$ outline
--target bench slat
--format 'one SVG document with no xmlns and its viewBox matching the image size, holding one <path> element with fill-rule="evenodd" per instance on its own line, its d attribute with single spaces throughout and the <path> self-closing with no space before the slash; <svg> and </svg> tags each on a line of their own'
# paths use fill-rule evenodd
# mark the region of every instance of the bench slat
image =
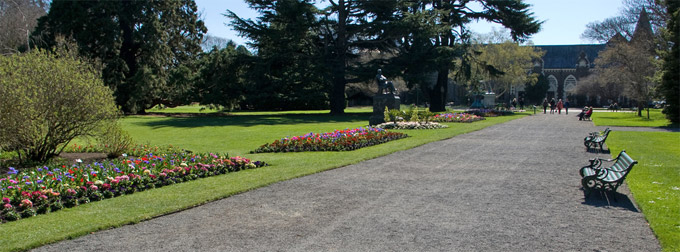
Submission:
<svg viewBox="0 0 680 252">
<path fill-rule="evenodd" d="M 602 167 L 601 169 L 597 168 L 585 167 L 581 169 L 581 173 L 583 176 L 582 182 L 584 189 L 589 190 L 595 189 L 598 190 L 615 191 L 632 168 L 638 162 L 630 157 L 624 150 L 620 152 L 615 161 L 610 167 Z M 590 181 L 594 179 L 600 181 L 593 184 Z M 592 178 L 596 175 L 596 178 Z M 604 185 L 608 184 L 608 186 Z"/>
</svg>

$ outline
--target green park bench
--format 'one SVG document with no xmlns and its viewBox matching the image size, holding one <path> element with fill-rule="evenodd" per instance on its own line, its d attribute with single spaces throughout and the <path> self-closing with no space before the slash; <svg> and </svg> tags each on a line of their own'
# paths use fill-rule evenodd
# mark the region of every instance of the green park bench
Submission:
<svg viewBox="0 0 680 252">
<path fill-rule="evenodd" d="M 584 144 L 588 151 L 592 148 L 596 149 L 597 146 L 599 146 L 600 150 L 603 151 L 603 145 L 611 131 L 608 127 L 602 133 L 598 132 L 595 132 L 589 133 L 589 135 L 584 138 Z"/>
<path fill-rule="evenodd" d="M 633 160 L 623 149 L 615 159 L 602 159 L 600 158 L 590 159 L 590 164 L 581 168 L 579 172 L 582 177 L 582 185 L 587 198 L 591 192 L 595 190 L 607 192 L 616 192 L 617 188 L 621 185 L 633 166 L 639 162 Z M 603 167 L 603 161 L 610 162 L 614 162 L 614 164 L 609 167 Z"/>
</svg>

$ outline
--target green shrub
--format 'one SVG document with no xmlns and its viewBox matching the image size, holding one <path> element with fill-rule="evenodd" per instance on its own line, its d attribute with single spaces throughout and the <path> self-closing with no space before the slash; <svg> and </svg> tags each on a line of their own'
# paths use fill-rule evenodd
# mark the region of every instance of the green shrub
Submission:
<svg viewBox="0 0 680 252">
<path fill-rule="evenodd" d="M 45 161 L 60 152 L 63 147 L 75 137 L 88 134 L 103 121 L 117 118 L 118 110 L 115 105 L 111 90 L 103 85 L 101 74 L 90 65 L 73 56 L 63 52 L 51 54 L 44 51 L 36 50 L 29 53 L 0 57 L 0 123 L 0 148 L 6 151 L 16 151 L 20 161 Z"/>
<path fill-rule="evenodd" d="M 100 129 L 100 132 L 96 135 L 97 140 L 103 148 L 103 150 L 107 155 L 108 158 L 115 158 L 120 156 L 124 153 L 128 152 L 129 148 L 134 144 L 132 139 L 128 133 L 122 129 L 118 123 L 114 121 L 114 122 L 104 124 Z"/>
</svg>

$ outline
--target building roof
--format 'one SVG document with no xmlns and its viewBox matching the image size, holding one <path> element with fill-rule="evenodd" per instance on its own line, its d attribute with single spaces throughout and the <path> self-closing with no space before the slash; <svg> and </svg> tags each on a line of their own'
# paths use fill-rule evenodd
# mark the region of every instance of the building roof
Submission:
<svg viewBox="0 0 680 252">
<path fill-rule="evenodd" d="M 555 69 L 576 68 L 581 52 L 585 53 L 587 59 L 590 63 L 592 68 L 594 60 L 598 55 L 600 51 L 604 50 L 606 46 L 605 44 L 584 44 L 580 45 L 538 45 L 534 46 L 546 52 L 542 59 L 544 62 L 543 69 Z"/>
</svg>

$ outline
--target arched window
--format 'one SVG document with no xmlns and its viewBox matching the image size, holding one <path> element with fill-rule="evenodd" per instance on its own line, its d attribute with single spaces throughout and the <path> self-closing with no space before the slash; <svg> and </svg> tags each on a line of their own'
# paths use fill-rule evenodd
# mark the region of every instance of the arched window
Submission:
<svg viewBox="0 0 680 252">
<path fill-rule="evenodd" d="M 576 86 L 577 82 L 576 78 L 572 75 L 570 75 L 565 79 L 564 84 L 564 90 L 567 92 L 573 92 Z"/>
<path fill-rule="evenodd" d="M 556 92 L 557 90 L 558 82 L 556 77 L 552 75 L 550 75 L 549 77 L 548 75 L 549 87 L 548 91 L 551 91 Z"/>
</svg>

